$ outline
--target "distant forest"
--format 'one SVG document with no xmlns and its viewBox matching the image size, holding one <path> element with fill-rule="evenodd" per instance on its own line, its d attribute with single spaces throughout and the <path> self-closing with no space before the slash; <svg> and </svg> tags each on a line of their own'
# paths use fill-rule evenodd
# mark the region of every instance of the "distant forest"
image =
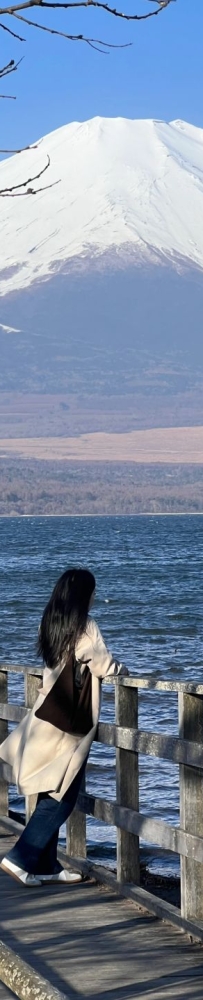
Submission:
<svg viewBox="0 0 203 1000">
<path fill-rule="evenodd" d="M 132 463 L 97 463 L 57 462 L 1 458 L 1 467 L 0 515 L 42 514 L 127 515 L 145 512 L 203 512 L 203 465 L 143 465 Z"/>
</svg>

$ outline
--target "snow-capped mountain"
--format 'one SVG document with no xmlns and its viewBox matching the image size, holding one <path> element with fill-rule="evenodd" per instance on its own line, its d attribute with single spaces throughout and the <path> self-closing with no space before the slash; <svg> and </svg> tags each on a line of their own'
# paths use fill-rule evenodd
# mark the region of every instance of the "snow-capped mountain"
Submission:
<svg viewBox="0 0 203 1000">
<path fill-rule="evenodd" d="M 37 146 L 0 163 L 0 188 L 10 188 L 40 174 L 50 156 L 50 167 L 32 186 L 44 189 L 34 196 L 1 199 L 0 295 L 27 287 L 34 281 L 52 276 L 66 266 L 76 267 L 79 258 L 88 268 L 93 258 L 100 267 L 107 253 L 119 263 L 135 259 L 137 263 L 150 260 L 171 263 L 177 268 L 185 263 L 203 269 L 203 130 L 181 121 L 166 123 L 161 121 L 94 118 L 84 123 L 73 123 L 61 128 L 40 140 Z"/>
<path fill-rule="evenodd" d="M 31 186 L 46 189 L 33 196 L 0 199 L 1 225 L 0 256 L 0 387 L 4 398 L 6 438 L 12 411 L 15 415 L 15 435 L 30 433 L 63 433 L 74 434 L 112 428 L 116 430 L 203 423 L 203 349 L 202 326 L 203 304 L 203 130 L 181 122 L 171 122 L 96 119 L 82 124 L 73 123 L 58 130 L 40 141 L 37 146 L 0 164 L 0 188 L 23 184 L 29 177 Z M 31 401 L 26 418 L 24 392 Z M 23 395 L 22 412 L 18 418 L 19 393 Z M 41 174 L 47 162 L 50 155 L 50 168 Z M 41 421 L 41 404 L 44 416 Z"/>
</svg>

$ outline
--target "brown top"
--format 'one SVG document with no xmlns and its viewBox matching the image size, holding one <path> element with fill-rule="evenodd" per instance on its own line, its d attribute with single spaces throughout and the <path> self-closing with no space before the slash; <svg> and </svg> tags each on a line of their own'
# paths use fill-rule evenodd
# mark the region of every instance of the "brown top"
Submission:
<svg viewBox="0 0 203 1000">
<path fill-rule="evenodd" d="M 83 664 L 76 660 L 74 653 L 70 653 L 62 671 L 54 685 L 48 693 L 40 707 L 35 712 L 36 717 L 46 722 L 50 723 L 63 732 L 81 736 L 85 735 L 93 728 L 92 709 L 92 691 L 91 674 L 87 662 Z"/>
</svg>

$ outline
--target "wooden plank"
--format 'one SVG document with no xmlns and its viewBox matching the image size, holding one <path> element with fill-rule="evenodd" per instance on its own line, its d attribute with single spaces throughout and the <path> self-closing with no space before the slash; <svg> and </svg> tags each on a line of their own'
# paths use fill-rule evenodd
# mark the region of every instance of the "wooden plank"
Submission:
<svg viewBox="0 0 203 1000">
<path fill-rule="evenodd" d="M 22 823 L 17 821 L 9 816 L 10 817 L 1 817 L 1 832 L 6 834 L 7 833 L 15 835 L 16 833 L 16 838 L 23 831 L 24 827 Z M 141 859 L 144 864 L 154 859 L 154 847 L 142 847 L 141 845 L 140 850 Z M 156 847 L 156 857 L 161 859 L 163 861 L 165 858 L 165 853 L 164 849 Z M 78 854 L 77 856 L 77 864 L 81 861 L 85 872 L 86 870 L 86 858 L 82 859 Z M 64 859 L 68 862 L 68 854 L 63 851 Z M 76 862 L 76 858 L 74 858 L 74 865 Z M 58 849 L 59 853 L 60 853 L 62 849 Z M 88 860 L 88 864 L 90 863 Z"/>
<path fill-rule="evenodd" d="M 2 771 L 0 778 L 0 815 L 8 815 L 8 786 Z M 6 705 L 8 697 L 7 686 L 7 674 L 3 670 L 0 674 L 0 700 L 3 705 Z M 8 725 L 6 719 L 0 719 L 0 744 L 6 739 L 8 732 Z"/>
<path fill-rule="evenodd" d="M 7 664 L 1 663 L 0 668 L 0 672 L 2 671 L 8 673 L 16 673 L 14 672 L 21 673 L 26 675 L 28 674 L 34 676 L 42 677 L 43 676 L 43 672 L 41 667 L 37 667 L 28 665 L 21 665 Z"/>
<path fill-rule="evenodd" d="M 0 870 L 0 895 L 4 902 L 1 915 L 1 936 L 7 946 L 13 948 L 23 961 L 30 964 L 38 975 L 47 978 L 53 987 L 63 992 L 71 1000 L 128 1000 L 154 1000 L 158 997 L 163 1000 L 202 1000 L 202 950 L 198 946 L 190 947 L 188 938 L 173 927 L 154 918 L 147 913 L 146 900 L 136 900 L 134 894 L 141 893 L 140 887 L 120 886 L 107 871 L 103 873 L 95 866 L 90 873 L 100 884 L 99 888 L 92 879 L 67 889 L 58 885 L 26 890 Z M 7 853 L 10 838 L 1 844 L 1 854 Z M 151 900 L 151 914 L 156 913 Z M 37 1000 L 43 1000 L 42 989 Z M 165 921 L 170 919 L 165 911 Z M 87 863 L 83 860 L 83 869 Z"/>
<path fill-rule="evenodd" d="M 43 978 L 29 965 L 24 961 L 12 950 L 0 940 L 0 980 L 21 1000 L 25 1000 L 26 996 L 30 1000 L 60 1000 L 67 1000 L 68 994 L 63 994 L 51 985 L 47 980 Z"/>
<path fill-rule="evenodd" d="M 149 731 L 135 729 L 107 723 L 100 723 L 98 729 L 96 740 L 104 745 L 107 745 L 128 751 L 169 760 L 177 764 L 186 764 L 195 768 L 198 767 L 203 769 L 203 746 L 199 743 L 178 738 Z M 0 719 L 9 721 L 20 722 L 28 710 L 24 707 L 2 702 L 0 705 Z"/>
<path fill-rule="evenodd" d="M 5 720 L 9 721 L 20 722 L 23 717 L 25 716 L 27 709 L 23 707 L 11 704 L 12 703 L 4 703 L 0 702 L 0 720 Z"/>
<path fill-rule="evenodd" d="M 1 760 L 0 763 L 0 784 L 2 780 L 3 781 L 7 784 L 11 783 L 11 769 L 9 765 L 5 763 Z M 0 815 L 5 815 L 5 813 L 2 813 L 0 809 Z M 7 789 L 7 793 L 8 795 L 8 791 Z"/>
<path fill-rule="evenodd" d="M 103 884 L 112 889 L 118 896 L 121 895 L 127 899 L 131 899 L 134 904 L 140 908 L 144 909 L 160 918 L 169 922 L 189 934 L 198 941 L 203 942 L 203 924 L 191 918 L 187 920 L 182 916 L 179 909 L 161 898 L 156 896 L 139 886 L 128 884 L 118 883 L 115 875 L 107 868 L 100 865 L 94 864 L 89 860 L 76 857 L 67 858 L 65 851 L 59 848 L 58 853 L 59 859 L 65 868 L 68 861 L 70 861 L 70 866 L 84 875 L 96 879 L 96 882 Z M 23 827 L 13 821 L 5 819 L 4 824 L 5 829 L 12 835 L 12 829 L 18 837 Z M 7 843 L 3 840 L 4 847 L 1 849 L 6 852 L 9 848 L 10 836 Z M 51 913 L 49 904 L 49 914 L 48 918 L 51 922 Z M 15 921 L 15 909 L 13 912 L 13 918 Z M 2 877 L 0 871 L 0 881 Z"/>
<path fill-rule="evenodd" d="M 26 709 L 31 709 L 35 703 L 39 693 L 39 676 L 34 675 L 27 672 L 24 677 L 25 693 L 25 703 Z M 37 795 L 26 796 L 26 823 L 27 823 L 35 808 L 37 800 Z"/>
<path fill-rule="evenodd" d="M 180 766 L 180 822 L 186 831 L 198 837 L 203 837 L 203 774 L 200 768 L 193 769 L 187 766 Z M 203 920 L 203 864 L 198 865 L 194 855 L 189 857 L 181 856 L 181 912 L 184 917 L 193 917 Z M 188 737 L 191 742 L 194 737 L 203 742 L 203 697 L 179 693 L 179 724 L 181 737 Z"/>
<path fill-rule="evenodd" d="M 87 860 L 85 861 L 76 858 L 70 860 L 74 866 L 74 870 L 79 871 L 84 875 L 88 874 L 96 878 L 96 881 L 107 886 L 112 888 L 114 892 L 122 896 L 127 899 L 132 899 L 136 906 L 147 911 L 150 914 L 156 915 L 159 919 L 164 920 L 176 926 L 179 930 L 184 931 L 192 937 L 192 939 L 203 943 L 203 924 L 193 919 L 184 919 L 179 908 L 158 896 L 139 886 L 132 884 L 119 883 L 113 872 L 109 869 Z M 62 863 L 65 858 L 63 850 L 59 849 L 59 858 Z"/>
<path fill-rule="evenodd" d="M 192 835 L 177 827 L 171 826 L 164 822 L 153 818 L 148 815 L 136 812 L 128 808 L 122 807 L 111 801 L 107 800 L 87 794 L 79 793 L 78 805 L 81 810 L 108 824 L 117 826 L 141 837 L 149 843 L 158 845 L 166 850 L 189 857 L 193 857 L 199 863 L 203 863 L 203 839 Z"/>
<path fill-rule="evenodd" d="M 147 678 L 130 676 L 123 677 L 121 676 L 114 677 L 105 677 L 103 683 L 110 685 L 119 685 L 132 688 L 133 687 L 141 688 L 153 691 L 171 691 L 175 692 L 181 691 L 190 693 L 203 694 L 203 684 L 196 684 L 193 682 L 187 682 L 164 680 L 155 680 L 152 676 Z"/>
<path fill-rule="evenodd" d="M 2 837 L 2 832 L 8 834 L 12 836 L 12 835 L 17 837 L 23 831 L 24 827 L 23 823 L 18 822 L 10 817 L 11 816 L 1 816 L 0 822 L 1 830 L 1 835 Z M 1 839 L 0 842 L 1 844 Z"/>
<path fill-rule="evenodd" d="M 143 678 L 131 676 L 125 677 L 109 677 L 104 679 L 103 683 L 114 686 L 118 685 L 131 688 L 139 688 L 153 691 L 180 692 L 199 694 L 203 695 L 203 684 L 191 682 L 171 681 L 167 679 L 165 680 L 156 680 L 152 677 Z M 22 673 L 34 676 L 42 677 L 43 673 L 42 668 L 28 665 L 22 665 L 6 664 L 2 663 L 0 666 L 0 672 L 2 671 L 7 673 L 12 672 Z"/>
<path fill-rule="evenodd" d="M 78 810 L 77 804 L 66 824 L 66 851 L 69 856 L 86 858 L 86 814 Z M 85 793 L 85 775 L 84 773 L 81 785 L 81 792 Z"/>
<path fill-rule="evenodd" d="M 96 739 L 103 744 L 118 747 L 133 752 L 140 753 L 143 755 L 156 757 L 168 760 L 176 764 L 183 763 L 193 767 L 203 768 L 203 744 L 163 734 L 160 734 L 150 731 L 129 728 L 107 723 L 99 723 L 98 731 Z"/>
<path fill-rule="evenodd" d="M 129 807 L 133 810 L 139 811 L 139 785 L 138 754 L 120 748 L 116 750 L 116 781 L 117 803 L 125 807 Z M 118 827 L 117 832 L 117 877 L 120 882 L 130 882 L 139 884 L 140 878 L 139 843 L 139 837 L 125 830 Z M 138 723 L 138 694 L 137 689 L 131 690 L 117 686 L 115 693 L 116 729 L 126 721 L 128 725 L 137 727 Z"/>
</svg>

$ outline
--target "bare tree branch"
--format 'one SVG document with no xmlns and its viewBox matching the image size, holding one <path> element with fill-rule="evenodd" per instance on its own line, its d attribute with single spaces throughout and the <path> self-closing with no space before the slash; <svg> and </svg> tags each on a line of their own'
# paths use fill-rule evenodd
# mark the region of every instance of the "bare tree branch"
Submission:
<svg viewBox="0 0 203 1000">
<path fill-rule="evenodd" d="M 0 189 L 0 197 L 23 197 L 28 194 L 29 195 L 34 195 L 38 193 L 49 189 L 57 185 L 61 181 L 59 180 L 55 181 L 48 185 L 35 189 L 27 185 L 32 184 L 42 176 L 50 166 L 50 158 L 47 154 L 47 162 L 43 168 L 37 174 L 32 177 L 27 178 L 27 180 L 16 185 L 13 185 L 9 188 Z M 29 151 L 32 149 L 37 149 L 40 144 L 40 140 L 38 143 L 19 149 L 14 150 L 8 149 L 0 149 L 0 153 L 12 154 L 10 153 L 18 154 L 25 151 Z M 20 188 L 26 188 L 26 190 L 21 191 Z"/>
<path fill-rule="evenodd" d="M 16 71 L 19 65 L 22 61 L 23 56 L 17 63 L 14 62 L 16 61 L 12 59 L 8 64 L 1 68 L 0 69 L 0 79 L 7 75 L 8 75 L 13 72 Z"/>
<path fill-rule="evenodd" d="M 16 64 L 14 59 L 12 59 L 8 64 L 1 68 L 0 69 L 0 79 L 16 71 L 19 65 L 22 61 L 23 56 Z M 15 100 L 16 100 L 16 97 L 12 95 L 0 94 L 0 99 Z"/>
<path fill-rule="evenodd" d="M 29 188 L 24 192 L 17 191 L 13 193 L 13 189 L 12 188 L 7 190 L 0 190 L 0 196 L 3 197 L 24 197 L 28 194 L 29 195 L 35 195 L 43 191 L 45 191 L 57 185 L 57 184 L 61 182 L 59 180 L 54 182 L 53 183 L 37 189 Z M 35 180 L 35 178 L 32 179 Z"/>
<path fill-rule="evenodd" d="M 51 2 L 51 0 L 23 0 L 20 3 L 5 7 L 0 9 L 0 16 L 11 16 L 30 26 L 48 33 L 52 35 L 56 35 L 72 41 L 82 41 L 103 54 L 106 54 L 106 50 L 112 48 L 124 48 L 131 44 L 131 43 L 117 45 L 109 44 L 103 40 L 86 37 L 82 33 L 75 35 L 58 30 L 28 19 L 19 12 L 34 8 L 60 10 L 73 10 L 90 7 L 99 9 L 115 17 L 128 21 L 142 21 L 158 15 L 162 11 L 168 7 L 171 2 L 176 2 L 176 0 L 147 0 L 157 4 L 154 10 L 144 14 L 129 14 L 111 7 L 108 3 L 103 2 L 103 0 L 70 0 L 56 0 L 56 2 Z M 7 31 L 14 37 L 21 41 L 25 41 L 25 39 L 0 22 L 0 28 Z"/>
<path fill-rule="evenodd" d="M 0 149 L 0 154 L 8 154 L 6 155 L 15 154 L 19 154 L 22 152 L 38 148 L 40 141 L 39 143 L 20 148 L 21 149 Z"/>
<path fill-rule="evenodd" d="M 15 60 L 10 60 L 9 64 L 8 64 L 4 67 L 0 68 L 0 80 L 4 77 L 17 70 L 18 66 L 22 61 L 22 56 L 21 59 L 16 63 L 15 64 Z M 12 95 L 0 94 L 0 99 L 15 100 L 16 100 L 16 97 Z"/>
<path fill-rule="evenodd" d="M 15 13 L 12 15 L 19 20 L 22 21 L 30 26 L 33 26 L 40 30 L 44 31 L 53 35 L 56 35 L 72 41 L 80 41 L 84 42 L 97 51 L 101 53 L 106 55 L 107 53 L 103 48 L 120 49 L 125 48 L 131 46 L 132 43 L 116 44 L 105 42 L 102 40 L 87 37 L 81 34 L 76 35 L 68 34 L 66 33 L 29 20 L 23 16 Z"/>
<path fill-rule="evenodd" d="M 47 162 L 40 172 L 33 177 L 30 177 L 25 181 L 9 188 L 5 188 L 1 190 L 0 191 L 0 195 L 4 195 L 9 194 L 16 191 L 20 188 L 24 188 L 40 178 L 46 171 L 49 168 L 50 164 L 50 158 L 48 154 L 47 156 Z M 28 189 L 29 190 L 25 193 L 33 193 L 33 190 L 32 192 Z"/>
<path fill-rule="evenodd" d="M 26 40 L 25 39 L 21 37 L 17 34 L 15 33 L 9 28 L 5 25 L 1 23 L 0 24 L 0 28 L 8 33 L 14 38 L 22 42 Z"/>
<path fill-rule="evenodd" d="M 90 7 L 96 8 L 104 11 L 116 17 L 118 17 L 128 21 L 141 21 L 158 15 L 162 10 L 167 8 L 169 4 L 177 0 L 149 0 L 147 1 L 156 3 L 156 9 L 144 14 L 129 14 L 111 7 L 106 3 L 101 0 L 73 0 L 73 2 L 56 2 L 52 3 L 51 0 L 26 0 L 18 4 L 2 8 L 0 8 L 0 16 L 4 15 L 8 15 L 12 16 L 18 12 L 29 8 L 36 7 L 40 8 L 72 10 Z"/>
</svg>

